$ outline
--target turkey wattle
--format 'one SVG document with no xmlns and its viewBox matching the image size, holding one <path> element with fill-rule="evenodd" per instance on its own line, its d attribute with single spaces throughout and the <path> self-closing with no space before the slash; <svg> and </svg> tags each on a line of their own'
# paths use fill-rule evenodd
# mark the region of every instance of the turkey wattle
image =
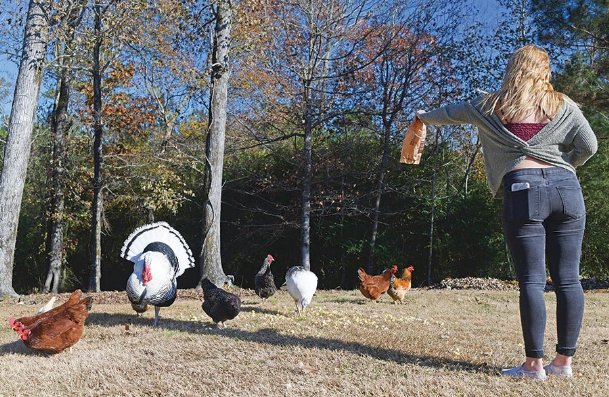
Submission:
<svg viewBox="0 0 609 397">
<path fill-rule="evenodd" d="M 176 297 L 177 285 L 177 277 L 183 274 L 186 269 L 194 267 L 195 263 L 192 253 L 183 237 L 174 229 L 165 222 L 159 222 L 143 226 L 137 229 L 127 238 L 121 251 L 121 257 L 134 263 L 134 270 L 128 279 L 126 289 L 128 297 L 133 307 L 142 308 L 148 304 L 155 306 L 155 317 L 153 325 L 158 325 L 160 307 L 168 307 L 173 303 Z"/>
</svg>

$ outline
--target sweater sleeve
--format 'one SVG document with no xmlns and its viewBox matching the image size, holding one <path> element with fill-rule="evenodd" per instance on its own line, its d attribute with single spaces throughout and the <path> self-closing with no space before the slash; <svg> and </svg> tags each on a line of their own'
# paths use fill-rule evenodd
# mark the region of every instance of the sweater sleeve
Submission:
<svg viewBox="0 0 609 397">
<path fill-rule="evenodd" d="M 596 137 L 587 120 L 582 115 L 582 124 L 573 138 L 573 149 L 568 153 L 570 162 L 575 167 L 582 165 L 597 152 L 598 145 Z"/>
<path fill-rule="evenodd" d="M 417 114 L 417 117 L 427 125 L 449 125 L 468 124 L 472 123 L 472 110 L 471 112 L 472 105 L 468 102 L 461 102 L 458 103 L 447 105 L 428 112 Z"/>
</svg>

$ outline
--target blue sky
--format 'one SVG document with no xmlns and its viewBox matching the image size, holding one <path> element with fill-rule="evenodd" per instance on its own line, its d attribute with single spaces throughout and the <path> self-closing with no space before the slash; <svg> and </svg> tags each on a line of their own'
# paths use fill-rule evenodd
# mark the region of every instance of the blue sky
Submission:
<svg viewBox="0 0 609 397">
<path fill-rule="evenodd" d="M 484 23 L 489 29 L 494 27 L 502 10 L 497 0 L 468 0 L 479 9 L 478 13 L 471 16 L 472 20 Z M 11 86 L 8 91 L 8 95 L 4 98 L 0 98 L 0 114 L 9 115 L 13 96 L 14 84 L 17 74 L 17 66 L 13 63 L 7 60 L 4 55 L 0 55 L 0 77 L 7 81 Z"/>
<path fill-rule="evenodd" d="M 7 96 L 1 98 L 0 109 L 0 114 L 6 114 L 10 113 L 10 108 L 12 100 L 13 94 L 13 86 L 16 79 L 17 73 L 17 69 L 16 65 L 11 62 L 7 61 L 3 55 L 0 59 L 0 77 L 9 83 L 11 83 L 11 86 L 7 93 Z"/>
</svg>

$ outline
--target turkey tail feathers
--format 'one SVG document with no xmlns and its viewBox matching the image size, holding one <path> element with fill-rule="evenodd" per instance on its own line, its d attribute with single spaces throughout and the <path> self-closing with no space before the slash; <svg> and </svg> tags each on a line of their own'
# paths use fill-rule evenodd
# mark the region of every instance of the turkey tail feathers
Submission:
<svg viewBox="0 0 609 397">
<path fill-rule="evenodd" d="M 136 229 L 125 241 L 121 251 L 121 257 L 135 263 L 141 254 L 146 251 L 150 244 L 159 243 L 165 244 L 173 251 L 178 262 L 178 268 L 176 273 L 176 277 L 180 276 L 187 269 L 195 266 L 194 258 L 191 251 L 183 237 L 174 229 L 165 222 L 159 222 L 145 225 Z"/>
</svg>

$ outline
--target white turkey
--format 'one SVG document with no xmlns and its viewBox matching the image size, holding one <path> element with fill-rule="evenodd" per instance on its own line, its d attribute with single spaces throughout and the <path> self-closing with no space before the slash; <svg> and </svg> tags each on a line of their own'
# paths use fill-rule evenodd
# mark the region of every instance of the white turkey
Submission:
<svg viewBox="0 0 609 397">
<path fill-rule="evenodd" d="M 318 279 L 314 273 L 301 266 L 295 266 L 288 269 L 286 276 L 286 280 L 288 292 L 295 302 L 296 306 L 296 312 L 300 315 L 305 308 L 311 303 L 313 295 L 316 291 Z"/>
<path fill-rule="evenodd" d="M 127 282 L 126 291 L 133 308 L 138 312 L 144 311 L 147 304 L 155 306 L 155 317 L 153 325 L 158 326 L 160 307 L 168 307 L 175 301 L 177 289 L 177 279 L 186 269 L 194 267 L 195 263 L 192 253 L 183 237 L 174 229 L 165 222 L 158 222 L 137 228 L 126 240 L 121 251 L 121 257 L 134 263 L 134 270 Z"/>
</svg>

